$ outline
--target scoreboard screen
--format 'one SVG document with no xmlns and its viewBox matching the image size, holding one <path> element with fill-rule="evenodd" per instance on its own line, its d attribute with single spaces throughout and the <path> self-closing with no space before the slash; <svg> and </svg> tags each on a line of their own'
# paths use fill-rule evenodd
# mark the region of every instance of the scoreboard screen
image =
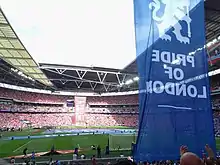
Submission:
<svg viewBox="0 0 220 165">
<path fill-rule="evenodd" d="M 74 100 L 67 100 L 66 105 L 68 107 L 75 107 L 75 103 Z"/>
</svg>

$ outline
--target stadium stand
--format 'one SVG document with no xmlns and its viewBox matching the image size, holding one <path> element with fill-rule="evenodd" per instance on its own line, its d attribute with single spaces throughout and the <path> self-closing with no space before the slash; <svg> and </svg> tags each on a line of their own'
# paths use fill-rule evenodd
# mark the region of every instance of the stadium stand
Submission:
<svg viewBox="0 0 220 165">
<path fill-rule="evenodd" d="M 211 84 L 211 88 L 212 92 L 218 92 L 220 90 L 219 86 L 220 88 L 220 84 L 219 80 L 220 76 L 218 75 L 214 75 L 216 76 L 212 76 L 212 78 L 210 80 Z"/>
<path fill-rule="evenodd" d="M 67 97 L 63 96 L 56 95 L 42 94 L 37 93 L 25 92 L 14 90 L 4 88 L 0 88 L 0 97 L 3 98 L 8 98 L 17 100 L 26 102 L 41 103 L 52 103 L 50 104 L 57 103 L 55 104 L 64 103 L 67 99 Z"/>
<path fill-rule="evenodd" d="M 125 96 L 103 97 L 85 97 L 85 101 L 82 101 L 83 97 L 76 97 L 75 106 L 77 108 L 71 107 L 71 108 L 66 106 L 66 102 L 71 97 L 63 96 L 49 95 L 36 93 L 24 92 L 13 90 L 8 89 L 0 88 L 0 93 L 1 98 L 0 107 L 0 117 L 3 121 L 0 125 L 1 128 L 24 128 L 28 126 L 24 121 L 28 121 L 32 127 L 39 127 L 39 128 L 47 126 L 71 126 L 75 124 L 75 115 L 79 122 L 79 125 L 96 126 L 124 126 L 135 127 L 137 126 L 138 106 L 138 96 L 136 95 Z M 77 98 L 81 99 L 81 100 L 77 101 Z M 83 116 L 83 118 L 79 116 Z"/>
<path fill-rule="evenodd" d="M 88 97 L 87 101 L 89 105 L 115 105 L 113 104 L 119 105 L 134 104 L 138 104 L 138 95 L 134 96 L 135 95 L 132 95 L 128 96 L 120 96 L 114 97 L 116 96 L 102 97 Z"/>
<path fill-rule="evenodd" d="M 124 126 L 133 127 L 137 127 L 138 120 L 138 115 L 132 115 L 134 114 L 128 115 L 123 115 L 117 114 L 119 115 L 113 115 L 97 114 L 93 115 L 89 114 L 90 115 L 86 115 L 86 121 L 88 126 Z M 98 121 L 100 122 L 97 122 Z"/>
<path fill-rule="evenodd" d="M 0 88 L 0 94 L 1 98 L 0 107 L 0 116 L 3 122 L 0 123 L 1 128 L 5 127 L 12 128 L 23 128 L 28 126 L 22 121 L 27 121 L 31 123 L 33 127 L 56 126 L 70 126 L 76 124 L 77 120 L 77 116 L 75 116 L 75 107 L 69 108 L 65 104 L 69 97 L 35 93 L 17 91 L 8 89 Z M 83 112 L 84 119 L 81 121 L 81 125 L 92 126 L 120 126 L 137 127 L 138 115 L 138 95 L 131 95 L 129 96 L 117 96 L 101 97 L 95 96 L 91 97 L 87 97 L 85 102 L 83 104 L 79 109 L 80 112 Z M 212 103 L 213 109 L 215 109 L 214 115 L 215 130 L 216 134 L 219 134 L 220 123 L 219 121 L 220 115 L 217 111 L 220 107 L 220 99 L 219 95 L 214 95 Z M 80 105 L 83 102 L 79 102 Z M 77 101 L 74 103 L 77 104 Z M 99 122 L 95 122 L 98 120 Z"/>
<path fill-rule="evenodd" d="M 73 97 L 64 96 L 60 96 L 45 94 L 25 92 L 8 89 L 0 88 L 0 94 L 1 98 L 0 105 L 0 118 L 3 120 L 0 124 L 0 128 L 24 128 L 28 126 L 24 121 L 27 121 L 31 123 L 32 127 L 39 127 L 52 126 L 54 127 L 62 125 L 65 126 L 71 126 L 75 125 L 79 120 L 79 125 L 88 126 L 120 126 L 137 127 L 138 115 L 138 95 L 120 96 L 111 96 L 107 97 L 91 96 L 85 98 L 85 100 L 81 106 L 77 106 L 80 114 L 76 112 L 77 108 L 73 107 L 66 107 L 66 101 Z M 212 106 L 215 111 L 214 111 L 213 115 L 215 127 L 215 132 L 218 137 L 220 134 L 220 114 L 218 111 L 220 107 L 220 99 L 219 95 L 213 95 L 212 98 Z M 217 89 L 216 81 L 212 81 L 212 87 L 214 83 Z M 75 100 L 75 104 L 82 104 L 82 101 L 76 102 Z M 79 118 L 80 115 L 84 117 L 79 119 Z M 217 76 L 214 80 L 219 78 Z"/>
<path fill-rule="evenodd" d="M 69 126 L 73 124 L 72 121 L 72 116 L 74 115 L 70 114 L 66 113 L 67 114 L 40 114 L 22 113 L 0 113 L 1 122 L 0 124 L 0 128 L 14 128 L 16 129 L 28 127 L 28 124 L 24 121 L 26 121 L 31 124 L 31 126 L 35 128 L 60 126 L 60 125 L 65 126 Z"/>
<path fill-rule="evenodd" d="M 68 112 L 69 110 L 70 109 L 61 105 L 54 105 L 56 104 L 49 105 L 35 104 L 25 103 L 19 104 L 15 103 L 13 104 L 0 104 L 0 109 L 5 111 L 20 112 L 48 112 L 46 113 L 53 112 Z"/>
</svg>

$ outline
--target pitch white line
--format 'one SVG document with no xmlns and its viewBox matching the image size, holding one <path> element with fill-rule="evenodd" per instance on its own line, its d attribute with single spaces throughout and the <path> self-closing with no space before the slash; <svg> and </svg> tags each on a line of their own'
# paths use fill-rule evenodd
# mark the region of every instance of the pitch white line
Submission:
<svg viewBox="0 0 220 165">
<path fill-rule="evenodd" d="M 31 140 L 21 146 L 14 150 L 13 152 L 15 152 L 27 145 L 31 142 L 33 141 Z"/>
<path fill-rule="evenodd" d="M 188 110 L 192 110 L 192 108 L 184 107 L 180 107 L 169 105 L 158 105 L 158 107 L 164 108 L 168 108 L 181 109 Z"/>
</svg>

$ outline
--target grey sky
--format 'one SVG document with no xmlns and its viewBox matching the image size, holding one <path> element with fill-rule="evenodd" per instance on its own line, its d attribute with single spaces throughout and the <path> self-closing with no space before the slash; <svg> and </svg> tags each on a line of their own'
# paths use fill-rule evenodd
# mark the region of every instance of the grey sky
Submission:
<svg viewBox="0 0 220 165">
<path fill-rule="evenodd" d="M 133 0 L 0 0 L 1 7 L 18 35 L 30 53 L 37 62 L 53 63 L 60 64 L 73 65 L 94 66 L 116 68 L 121 69 L 131 62 L 135 57 L 135 42 L 133 10 Z"/>
</svg>

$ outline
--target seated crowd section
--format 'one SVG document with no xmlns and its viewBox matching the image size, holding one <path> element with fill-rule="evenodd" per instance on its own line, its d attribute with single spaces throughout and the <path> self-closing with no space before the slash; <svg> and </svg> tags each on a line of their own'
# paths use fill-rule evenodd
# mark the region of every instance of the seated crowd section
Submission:
<svg viewBox="0 0 220 165">
<path fill-rule="evenodd" d="M 75 107 L 67 107 L 67 100 L 75 98 L 71 96 L 64 96 L 34 93 L 12 90 L 10 89 L 0 88 L 0 128 L 22 128 L 27 127 L 31 124 L 32 127 L 44 127 L 73 126 L 77 125 L 77 113 L 75 113 Z M 103 97 L 95 96 L 86 97 L 86 103 L 85 108 L 79 110 L 84 112 L 84 126 L 124 126 L 136 128 L 138 124 L 138 95 L 128 95 L 126 96 L 107 96 Z M 214 110 L 214 121 L 216 133 L 218 135 L 220 135 L 220 114 L 218 111 L 220 107 L 220 95 L 216 95 L 212 97 L 212 106 Z"/>
<path fill-rule="evenodd" d="M 4 88 L 0 88 L 0 97 L 5 98 L 7 98 L 21 101 L 26 102 L 43 103 L 52 103 L 50 104 L 56 103 L 54 104 L 60 103 L 64 103 L 67 99 L 68 97 L 56 95 L 43 94 L 39 93 L 34 93 L 26 92 L 15 90 L 8 89 Z"/>
<path fill-rule="evenodd" d="M 88 97 L 87 100 L 87 105 L 88 107 L 86 111 L 87 111 L 86 119 L 87 125 L 92 126 L 99 126 L 97 125 L 104 126 L 120 126 L 137 127 L 138 121 L 138 95 L 131 95 L 129 96 L 119 96 L 99 97 Z M 101 121 L 101 123 L 100 123 L 96 121 Z"/>
<path fill-rule="evenodd" d="M 211 88 L 212 92 L 219 91 L 220 91 L 220 85 L 219 78 L 220 80 L 220 75 L 218 74 L 219 75 L 212 76 L 211 80 L 210 78 L 211 84 Z"/>
<path fill-rule="evenodd" d="M 10 89 L 0 88 L 0 128 L 16 128 L 14 129 L 24 128 L 30 126 L 39 128 L 44 127 L 73 126 L 77 124 L 77 118 L 74 106 L 72 107 L 67 106 L 67 100 L 74 99 L 72 96 L 64 96 L 44 94 L 12 90 Z M 122 126 L 135 127 L 137 126 L 138 110 L 138 95 L 132 95 L 130 96 L 101 97 L 98 96 L 94 97 L 87 97 L 85 109 L 79 109 L 85 112 L 84 126 Z"/>
</svg>

